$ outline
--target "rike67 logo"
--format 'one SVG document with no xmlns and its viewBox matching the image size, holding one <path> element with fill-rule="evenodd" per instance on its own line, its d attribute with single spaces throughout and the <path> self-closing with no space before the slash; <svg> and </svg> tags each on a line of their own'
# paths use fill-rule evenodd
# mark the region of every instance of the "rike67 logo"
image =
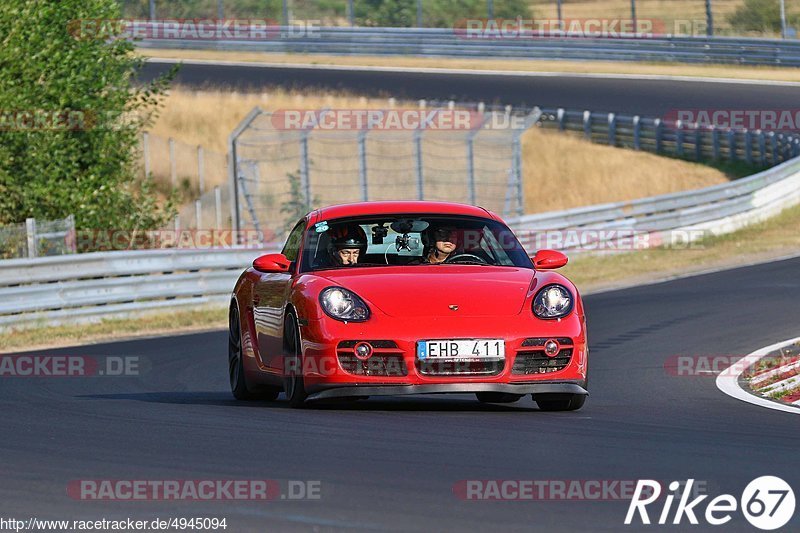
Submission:
<svg viewBox="0 0 800 533">
<path fill-rule="evenodd" d="M 791 520 L 795 509 L 795 496 L 791 486 L 782 479 L 774 476 L 762 476 L 751 481 L 744 490 L 739 501 L 731 494 L 723 494 L 715 497 L 706 503 L 705 511 L 701 513 L 701 504 L 709 495 L 699 495 L 690 500 L 694 479 L 687 480 L 685 484 L 677 481 L 671 482 L 656 523 L 662 525 L 668 524 L 680 525 L 684 518 L 692 525 L 697 525 L 699 515 L 710 525 L 722 525 L 728 523 L 738 508 L 750 524 L 761 530 L 774 530 L 784 526 Z M 635 522 L 637 515 L 642 524 L 651 525 L 651 520 L 647 507 L 657 501 L 662 495 L 662 488 L 660 482 L 653 480 L 639 480 L 625 518 L 625 524 L 630 525 Z M 672 507 L 677 495 L 678 501 L 673 514 Z"/>
</svg>

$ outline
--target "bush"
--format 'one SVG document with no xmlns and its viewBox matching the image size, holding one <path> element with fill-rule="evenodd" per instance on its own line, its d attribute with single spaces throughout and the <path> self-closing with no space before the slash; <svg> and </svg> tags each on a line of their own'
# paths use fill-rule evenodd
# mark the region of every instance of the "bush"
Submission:
<svg viewBox="0 0 800 533">
<path fill-rule="evenodd" d="M 744 4 L 738 8 L 735 12 L 728 16 L 728 21 L 734 29 L 741 31 L 772 32 L 779 32 L 781 28 L 780 11 L 780 7 L 779 0 L 745 0 Z"/>
<path fill-rule="evenodd" d="M 132 80 L 143 61 L 134 56 L 132 42 L 114 38 L 113 32 L 101 37 L 76 31 L 84 20 L 120 18 L 119 8 L 114 0 L 60 0 L 56 2 L 31 2 L 27 0 L 3 0 L 0 4 L 0 34 L 4 37 L 0 51 L 0 111 L 0 223 L 18 221 L 31 217 L 54 220 L 75 214 L 77 228 L 157 228 L 173 215 L 171 205 L 161 206 L 154 200 L 152 188 L 137 185 L 139 135 L 148 122 L 146 112 L 155 110 L 170 78 L 163 78 L 148 86 L 133 89 Z M 31 125 L 18 121 L 27 112 L 44 117 L 69 117 L 77 119 L 73 124 L 43 123 Z"/>
</svg>

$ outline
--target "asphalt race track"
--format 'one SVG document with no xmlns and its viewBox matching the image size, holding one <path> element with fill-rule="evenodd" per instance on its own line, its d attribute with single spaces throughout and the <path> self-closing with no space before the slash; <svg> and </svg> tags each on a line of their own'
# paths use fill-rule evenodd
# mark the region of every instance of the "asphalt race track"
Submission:
<svg viewBox="0 0 800 533">
<path fill-rule="evenodd" d="M 552 77 L 494 75 L 488 76 L 440 73 L 385 72 L 313 68 L 209 65 L 183 64 L 176 83 L 194 87 L 228 87 L 243 90 L 265 89 L 276 86 L 309 90 L 342 90 L 370 96 L 392 96 L 402 99 L 435 99 L 549 107 L 558 107 L 649 116 L 662 116 L 672 109 L 722 109 L 726 110 L 771 109 L 797 109 L 798 86 L 665 80 L 592 79 L 563 75 Z M 142 72 L 141 79 L 148 80 L 168 70 L 171 65 L 163 63 L 147 63 Z"/>
<path fill-rule="evenodd" d="M 797 334 L 800 293 L 800 258 L 586 297 L 590 339 L 591 396 L 583 410 L 571 413 L 540 413 L 529 398 L 511 406 L 481 405 L 470 396 L 372 399 L 354 404 L 330 403 L 306 410 L 290 410 L 283 402 L 235 403 L 227 389 L 226 332 L 215 332 L 42 351 L 37 353 L 100 356 L 140 356 L 146 369 L 139 377 L 3 378 L 0 392 L 3 408 L 1 501 L 6 516 L 83 519 L 185 516 L 227 517 L 229 531 L 339 530 L 396 531 L 622 531 L 627 501 L 465 501 L 454 496 L 453 486 L 462 480 L 681 480 L 702 479 L 712 497 L 727 492 L 738 499 L 749 480 L 768 474 L 780 476 L 797 490 L 800 484 L 797 450 L 800 428 L 793 416 L 739 402 L 717 391 L 713 377 L 677 377 L 665 368 L 671 355 L 743 354 Z M 319 480 L 322 497 L 305 501 L 149 502 L 85 502 L 68 497 L 66 487 L 72 479 L 250 479 Z M 721 530 L 754 531 L 738 511 L 729 525 L 714 528 L 702 522 L 691 531 Z M 627 531 L 689 530 L 685 517 L 681 527 L 633 525 Z M 797 512 L 784 531 L 798 530 L 800 519 Z M 655 521 L 661 506 L 650 512 Z"/>
</svg>

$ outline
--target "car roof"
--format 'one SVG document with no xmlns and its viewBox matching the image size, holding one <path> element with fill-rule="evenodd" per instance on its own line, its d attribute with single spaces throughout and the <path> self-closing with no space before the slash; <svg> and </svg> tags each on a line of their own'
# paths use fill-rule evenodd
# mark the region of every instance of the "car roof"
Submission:
<svg viewBox="0 0 800 533">
<path fill-rule="evenodd" d="M 483 208 L 470 205 L 451 202 L 417 201 L 375 201 L 373 202 L 362 202 L 329 206 L 321 208 L 311 213 L 310 222 L 321 220 L 329 220 L 354 216 L 364 216 L 388 214 L 430 214 L 453 215 L 474 216 L 484 218 L 495 218 L 490 212 Z"/>
</svg>

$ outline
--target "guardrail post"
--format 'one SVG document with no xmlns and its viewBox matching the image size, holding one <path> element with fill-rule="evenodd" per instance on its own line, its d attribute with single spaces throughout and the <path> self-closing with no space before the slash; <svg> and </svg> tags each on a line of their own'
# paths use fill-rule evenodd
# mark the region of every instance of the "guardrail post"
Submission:
<svg viewBox="0 0 800 533">
<path fill-rule="evenodd" d="M 655 153 L 661 153 L 662 149 L 663 139 L 663 124 L 660 118 L 656 118 L 654 121 L 655 147 Z"/>
<path fill-rule="evenodd" d="M 680 157 L 684 157 L 684 136 L 683 125 L 682 121 L 679 120 L 675 122 L 676 154 Z"/>
<path fill-rule="evenodd" d="M 27 249 L 29 259 L 37 257 L 38 253 L 38 249 L 36 235 L 36 223 L 35 218 L 26 218 L 26 225 Z"/>
<path fill-rule="evenodd" d="M 775 133 L 771 131 L 769 134 L 772 153 L 772 165 L 776 165 L 779 163 L 777 141 L 777 137 Z"/>
<path fill-rule="evenodd" d="M 761 166 L 766 167 L 767 165 L 766 140 L 765 132 L 759 130 L 758 135 L 758 140 Z"/>
<path fill-rule="evenodd" d="M 221 191 L 219 186 L 215 186 L 214 190 L 215 204 L 215 221 L 216 229 L 221 229 L 222 225 L 222 218 Z"/>
<path fill-rule="evenodd" d="M 358 134 L 359 169 L 359 179 L 361 191 L 361 197 L 364 202 L 368 201 L 368 191 L 367 168 L 366 143 L 366 137 L 368 130 L 361 130 Z"/>
<path fill-rule="evenodd" d="M 616 117 L 614 113 L 608 113 L 608 144 L 611 146 L 616 146 L 616 132 L 617 126 Z"/>
<path fill-rule="evenodd" d="M 633 132 L 633 146 L 635 150 L 641 150 L 641 120 L 639 116 L 635 115 L 632 120 Z"/>
<path fill-rule="evenodd" d="M 720 137 L 720 132 L 717 127 L 712 125 L 712 136 L 713 152 L 713 156 L 714 160 L 721 160 Z"/>
<path fill-rule="evenodd" d="M 779 161 L 786 161 L 784 150 L 784 137 L 782 133 L 776 134 L 777 142 L 777 150 L 779 157 Z"/>
<path fill-rule="evenodd" d="M 205 191 L 204 153 L 202 146 L 198 145 L 197 148 L 197 158 L 198 172 L 199 192 L 201 196 Z"/>
<path fill-rule="evenodd" d="M 583 119 L 584 135 L 587 140 L 591 140 L 592 136 L 591 125 L 591 112 L 587 110 L 584 112 Z"/>
<path fill-rule="evenodd" d="M 753 164 L 753 157 L 752 148 L 753 136 L 751 130 L 746 130 L 744 136 L 745 134 L 744 144 L 745 142 L 745 159 L 748 164 Z"/>
<path fill-rule="evenodd" d="M 566 113 L 564 109 L 562 108 L 558 108 L 557 111 L 557 118 L 559 131 L 565 131 L 566 127 Z"/>
<path fill-rule="evenodd" d="M 311 199 L 311 195 L 309 175 L 308 144 L 308 131 L 304 130 L 300 138 L 300 159 L 301 189 L 303 192 L 304 201 L 306 209 L 310 209 Z"/>
<path fill-rule="evenodd" d="M 149 133 L 144 131 L 143 136 L 143 151 L 144 167 L 145 179 L 149 178 L 151 173 L 151 166 L 149 142 Z"/>
<path fill-rule="evenodd" d="M 695 130 L 694 129 L 695 158 L 696 161 L 700 161 L 703 159 L 702 142 L 702 131 L 697 123 L 694 124 Z"/>
<path fill-rule="evenodd" d="M 795 138 L 793 141 L 793 156 L 796 157 L 800 157 L 800 139 Z"/>
<path fill-rule="evenodd" d="M 736 140 L 735 138 L 736 132 L 730 128 L 727 133 L 728 148 L 729 152 L 728 155 L 730 161 L 734 162 L 737 160 L 736 145 Z"/>
</svg>

